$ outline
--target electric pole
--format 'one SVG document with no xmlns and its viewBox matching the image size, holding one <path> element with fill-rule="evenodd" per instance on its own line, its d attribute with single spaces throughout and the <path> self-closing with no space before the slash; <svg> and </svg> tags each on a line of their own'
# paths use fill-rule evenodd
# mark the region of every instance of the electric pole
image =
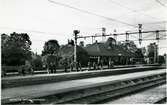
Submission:
<svg viewBox="0 0 167 105">
<path fill-rule="evenodd" d="M 157 53 L 157 46 L 155 42 L 154 44 L 154 63 L 156 63 Z"/>
<path fill-rule="evenodd" d="M 103 27 L 102 30 L 102 41 L 105 41 L 106 30 L 107 29 Z"/>
<path fill-rule="evenodd" d="M 115 28 L 114 30 L 114 34 L 113 35 L 115 40 L 117 41 L 117 33 L 116 35 L 117 32 Z"/>
<path fill-rule="evenodd" d="M 130 42 L 129 41 L 129 34 L 130 33 L 126 32 L 126 43 Z"/>
<path fill-rule="evenodd" d="M 138 24 L 139 28 L 139 43 L 141 46 L 142 38 L 142 24 Z"/>
<path fill-rule="evenodd" d="M 160 40 L 159 35 L 159 30 L 157 30 L 156 33 L 157 47 L 156 46 L 157 52 L 157 63 L 159 63 L 159 38 Z"/>
</svg>

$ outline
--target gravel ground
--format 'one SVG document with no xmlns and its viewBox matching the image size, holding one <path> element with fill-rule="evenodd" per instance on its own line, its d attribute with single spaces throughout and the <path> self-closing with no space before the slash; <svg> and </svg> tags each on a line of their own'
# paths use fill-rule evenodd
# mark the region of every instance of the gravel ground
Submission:
<svg viewBox="0 0 167 105">
<path fill-rule="evenodd" d="M 159 100 L 162 99 L 162 98 L 167 96 L 166 93 L 166 83 L 165 85 L 157 86 L 159 87 L 152 88 L 148 90 L 146 90 L 142 92 L 130 95 L 131 96 L 127 96 L 113 101 L 105 103 L 106 104 L 150 104 L 154 103 Z"/>
</svg>

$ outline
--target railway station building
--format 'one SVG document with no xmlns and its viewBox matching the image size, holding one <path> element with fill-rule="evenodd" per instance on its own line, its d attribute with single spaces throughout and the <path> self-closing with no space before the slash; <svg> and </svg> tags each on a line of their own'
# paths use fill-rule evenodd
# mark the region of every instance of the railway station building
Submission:
<svg viewBox="0 0 167 105">
<path fill-rule="evenodd" d="M 89 58 L 90 63 L 91 62 L 95 62 L 97 63 L 101 61 L 102 61 L 104 65 L 107 65 L 109 61 L 113 61 L 114 65 L 120 65 L 129 64 L 132 62 L 130 61 L 135 55 L 133 53 L 127 50 L 125 50 L 120 46 L 117 45 L 116 40 L 110 37 L 106 42 L 97 42 L 96 40 L 96 42 L 85 47 L 86 52 L 87 51 Z"/>
<path fill-rule="evenodd" d="M 74 44 L 73 40 L 69 40 L 68 44 L 65 45 L 60 48 L 59 55 L 63 61 L 64 60 L 66 59 L 69 64 L 68 64 L 69 66 L 72 61 L 73 63 L 74 55 Z M 82 47 L 77 45 L 77 62 L 81 63 L 82 66 L 87 66 L 88 58 L 88 54 L 86 50 Z"/>
</svg>

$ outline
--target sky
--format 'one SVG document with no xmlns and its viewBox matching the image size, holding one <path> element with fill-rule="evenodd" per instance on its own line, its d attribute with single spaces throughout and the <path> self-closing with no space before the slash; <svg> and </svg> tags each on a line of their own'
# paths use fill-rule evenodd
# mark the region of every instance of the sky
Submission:
<svg viewBox="0 0 167 105">
<path fill-rule="evenodd" d="M 102 27 L 106 27 L 106 34 L 112 34 L 116 29 L 116 33 L 120 33 L 128 31 L 131 32 L 138 31 L 138 24 L 142 24 L 142 30 L 148 31 L 149 30 L 165 30 L 166 28 L 167 4 L 167 0 L 0 0 L 0 34 L 5 33 L 9 34 L 13 32 L 24 33 L 28 33 L 32 42 L 32 46 L 31 47 L 32 51 L 37 52 L 39 55 L 43 49 L 44 43 L 50 39 L 57 39 L 60 45 L 67 44 L 67 39 L 73 39 L 73 30 L 80 30 L 80 36 L 85 36 L 90 35 L 101 34 Z M 162 54 L 167 51 L 167 46 L 166 40 L 160 40 L 159 45 L 159 53 Z M 140 46 L 138 41 L 134 42 L 140 47 L 145 46 L 154 41 L 143 41 Z M 148 34 L 142 34 L 143 38 L 155 38 L 155 33 L 150 33 Z M 87 39 L 79 39 L 79 41 L 84 41 L 85 44 L 88 44 L 92 42 L 91 38 Z M 138 40 L 138 35 L 132 35 L 129 40 Z M 125 36 L 118 36 L 116 40 L 125 40 Z M 161 38 L 162 37 L 167 34 L 165 32 L 160 34 Z M 97 38 L 94 40 L 102 41 L 102 38 Z"/>
</svg>

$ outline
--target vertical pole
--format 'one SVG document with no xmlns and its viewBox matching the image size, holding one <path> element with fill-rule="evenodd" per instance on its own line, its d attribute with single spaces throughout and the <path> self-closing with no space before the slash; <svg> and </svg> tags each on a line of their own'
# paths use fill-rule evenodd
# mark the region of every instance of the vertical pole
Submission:
<svg viewBox="0 0 167 105">
<path fill-rule="evenodd" d="M 126 32 L 126 42 L 130 41 L 129 40 L 129 34 L 130 33 Z"/>
<path fill-rule="evenodd" d="M 75 38 L 74 51 L 74 62 L 78 61 L 77 60 L 77 50 L 76 52 L 77 48 L 76 50 L 77 44 L 77 34 L 75 34 Z"/>
<path fill-rule="evenodd" d="M 114 29 L 114 33 L 113 36 L 114 34 L 114 38 L 117 42 L 117 38 L 116 29 Z"/>
<path fill-rule="evenodd" d="M 93 35 L 92 37 L 92 45 L 93 43 Z"/>
<path fill-rule="evenodd" d="M 157 47 L 156 49 L 156 42 L 154 45 L 154 65 L 156 62 L 156 58 L 157 54 L 156 51 Z"/>
<path fill-rule="evenodd" d="M 139 43 L 141 46 L 142 38 L 142 24 L 138 24 L 139 28 Z"/>
<path fill-rule="evenodd" d="M 106 28 L 103 27 L 102 30 L 102 41 L 106 41 L 105 40 Z"/>
<path fill-rule="evenodd" d="M 74 63 L 76 68 L 77 58 L 77 33 L 78 35 L 80 31 L 76 30 L 74 30 Z"/>
<path fill-rule="evenodd" d="M 157 46 L 156 45 L 157 55 L 157 63 L 159 63 L 159 38 L 160 40 L 159 35 L 159 31 L 157 29 L 156 34 Z"/>
</svg>

